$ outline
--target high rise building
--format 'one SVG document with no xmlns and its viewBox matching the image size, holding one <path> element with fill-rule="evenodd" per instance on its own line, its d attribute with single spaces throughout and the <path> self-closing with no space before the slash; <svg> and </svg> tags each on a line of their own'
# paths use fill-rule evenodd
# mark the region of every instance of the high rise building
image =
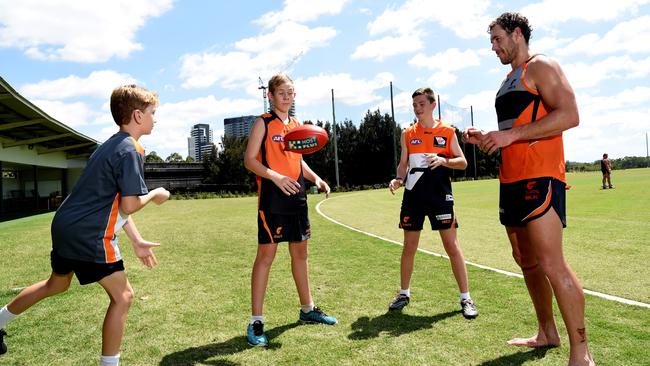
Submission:
<svg viewBox="0 0 650 366">
<path fill-rule="evenodd" d="M 188 141 L 188 156 L 190 156 L 197 162 L 202 161 L 204 156 L 210 154 L 214 145 L 213 142 L 213 132 L 210 128 L 209 124 L 197 124 L 192 127 Z"/>
<path fill-rule="evenodd" d="M 224 119 L 224 133 L 225 137 L 247 137 L 250 133 L 253 123 L 259 116 L 255 115 L 227 118 Z"/>
</svg>

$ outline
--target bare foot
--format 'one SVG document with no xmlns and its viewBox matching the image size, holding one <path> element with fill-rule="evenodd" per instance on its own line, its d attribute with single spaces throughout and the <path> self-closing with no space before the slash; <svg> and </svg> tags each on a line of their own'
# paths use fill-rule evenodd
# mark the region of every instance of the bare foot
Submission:
<svg viewBox="0 0 650 366">
<path fill-rule="evenodd" d="M 529 338 L 515 338 L 507 341 L 508 344 L 519 347 L 537 348 L 552 347 L 559 347 L 561 343 L 559 339 L 552 341 L 547 340 L 543 334 L 539 334 Z"/>
</svg>

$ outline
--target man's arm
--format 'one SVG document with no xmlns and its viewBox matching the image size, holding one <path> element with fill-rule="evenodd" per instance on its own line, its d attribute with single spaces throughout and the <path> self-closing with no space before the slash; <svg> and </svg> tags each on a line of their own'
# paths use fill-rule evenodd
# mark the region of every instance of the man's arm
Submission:
<svg viewBox="0 0 650 366">
<path fill-rule="evenodd" d="M 470 132 L 470 137 L 479 137 L 479 149 L 491 154 L 501 147 L 507 146 L 517 141 L 540 139 L 546 137 L 557 135 L 568 129 L 578 126 L 579 122 L 579 115 L 574 93 L 558 63 L 545 56 L 540 55 L 530 62 L 525 80 L 530 87 L 538 90 L 548 114 L 536 122 L 502 131 L 483 132 L 477 130 Z"/>
<path fill-rule="evenodd" d="M 301 160 L 302 170 L 303 168 L 303 174 L 304 178 L 314 183 L 317 188 L 326 193 L 326 198 L 328 198 L 331 190 L 328 184 L 317 175 L 308 165 L 304 160 Z"/>
<path fill-rule="evenodd" d="M 153 201 L 159 205 L 163 203 L 168 200 L 170 196 L 170 192 L 164 188 L 159 187 L 141 196 L 122 196 L 120 199 L 120 208 L 124 214 L 130 215 L 136 212 L 146 205 L 149 201 Z"/>
<path fill-rule="evenodd" d="M 151 248 L 160 246 L 160 244 L 144 240 L 140 234 L 131 216 L 129 216 L 123 228 L 127 236 L 132 243 L 133 248 L 136 255 L 140 260 L 142 264 L 149 268 L 153 267 L 157 264 L 157 260 Z"/>
</svg>

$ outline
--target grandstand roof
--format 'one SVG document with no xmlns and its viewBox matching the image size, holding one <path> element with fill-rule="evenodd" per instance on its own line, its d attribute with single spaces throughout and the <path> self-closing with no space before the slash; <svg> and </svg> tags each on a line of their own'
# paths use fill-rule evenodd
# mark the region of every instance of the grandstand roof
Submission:
<svg viewBox="0 0 650 366">
<path fill-rule="evenodd" d="M 3 148 L 7 148 L 24 145 L 28 145 L 31 149 L 35 149 L 39 155 L 63 151 L 68 159 L 88 157 L 98 146 L 99 142 L 76 131 L 48 115 L 14 90 L 4 79 L 0 76 L 0 142 Z"/>
</svg>

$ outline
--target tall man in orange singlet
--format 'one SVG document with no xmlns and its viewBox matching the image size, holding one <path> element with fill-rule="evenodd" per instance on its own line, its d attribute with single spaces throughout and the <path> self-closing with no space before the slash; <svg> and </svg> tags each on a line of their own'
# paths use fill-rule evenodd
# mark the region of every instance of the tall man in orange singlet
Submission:
<svg viewBox="0 0 650 366">
<path fill-rule="evenodd" d="M 579 124 L 579 117 L 574 93 L 559 65 L 544 55 L 533 54 L 529 51 L 530 25 L 525 17 L 516 13 L 504 13 L 489 25 L 492 47 L 503 65 L 510 64 L 512 69 L 498 91 L 495 104 L 498 118 L 498 131 L 485 132 L 471 127 L 464 132 L 463 141 L 479 145 L 480 150 L 491 154 L 501 147 L 502 163 L 500 167 L 500 221 L 505 226 L 512 248 L 514 259 L 521 268 L 535 309 L 539 325 L 537 334 L 530 338 L 518 338 L 508 341 L 510 345 L 529 347 L 551 347 L 560 345 L 560 338 L 552 313 L 552 298 L 554 293 L 569 335 L 570 349 L 569 365 L 595 365 L 588 348 L 584 316 L 584 294 L 580 283 L 564 257 L 562 250 L 562 229 L 566 226 L 565 209 L 565 166 L 562 132 Z"/>
</svg>

